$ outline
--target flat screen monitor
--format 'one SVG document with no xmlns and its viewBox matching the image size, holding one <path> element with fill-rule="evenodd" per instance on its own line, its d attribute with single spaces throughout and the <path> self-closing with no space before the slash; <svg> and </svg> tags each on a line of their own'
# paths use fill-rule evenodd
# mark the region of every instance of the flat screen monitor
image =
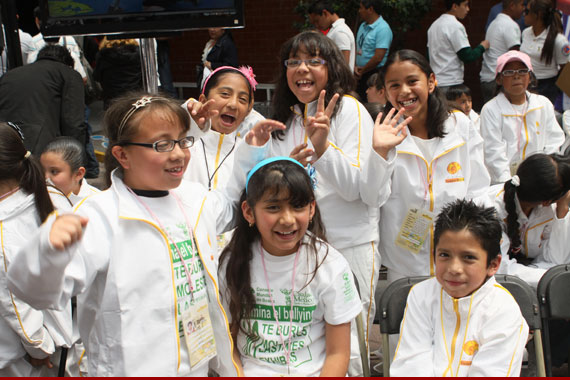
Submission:
<svg viewBox="0 0 570 380">
<path fill-rule="evenodd" d="M 132 35 L 139 33 L 160 35 L 161 33 L 215 27 L 237 28 L 244 27 L 244 21 L 243 0 L 40 0 L 40 8 L 42 12 L 42 22 L 41 31 L 44 36 L 77 35 L 127 34 Z"/>
</svg>

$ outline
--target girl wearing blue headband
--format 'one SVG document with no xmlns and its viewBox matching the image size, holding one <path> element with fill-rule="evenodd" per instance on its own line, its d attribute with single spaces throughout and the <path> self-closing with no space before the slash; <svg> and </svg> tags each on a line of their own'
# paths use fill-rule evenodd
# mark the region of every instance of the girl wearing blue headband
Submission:
<svg viewBox="0 0 570 380">
<path fill-rule="evenodd" d="M 236 230 L 220 259 L 220 291 L 224 305 L 231 321 L 231 330 L 245 376 L 268 376 L 283 375 L 308 376 L 346 376 L 350 354 L 350 323 L 362 310 L 360 301 L 348 263 L 343 256 L 326 242 L 324 229 L 310 177 L 300 163 L 288 157 L 274 157 L 259 163 L 248 175 L 246 188 L 241 197 L 241 213 L 238 217 Z"/>
</svg>

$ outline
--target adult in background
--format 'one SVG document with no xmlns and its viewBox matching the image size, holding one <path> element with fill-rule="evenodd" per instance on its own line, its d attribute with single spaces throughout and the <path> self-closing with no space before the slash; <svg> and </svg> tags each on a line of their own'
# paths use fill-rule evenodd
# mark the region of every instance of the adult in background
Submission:
<svg viewBox="0 0 570 380">
<path fill-rule="evenodd" d="M 84 90 L 82 78 L 73 68 L 74 62 L 68 50 L 62 46 L 49 44 L 40 50 L 36 62 L 10 70 L 0 78 L 0 120 L 10 120 L 19 125 L 24 133 L 26 149 L 39 156 L 47 144 L 58 136 L 72 136 L 82 143 L 86 142 L 87 130 L 84 120 Z"/>
<path fill-rule="evenodd" d="M 428 50 L 428 58 L 438 83 L 438 87 L 445 93 L 450 86 L 462 84 L 464 80 L 464 63 L 469 63 L 480 59 L 485 50 L 489 48 L 489 43 L 486 39 L 477 46 L 471 49 L 465 28 L 459 20 L 463 20 L 467 15 L 469 11 L 469 0 L 445 0 L 445 4 L 447 11 L 440 16 L 430 27 L 427 34 L 428 38 L 427 46 Z"/>
<path fill-rule="evenodd" d="M 141 91 L 143 88 L 143 81 L 141 67 L 141 61 L 140 48 L 138 42 L 134 39 L 117 39 L 113 40 L 105 38 L 101 41 L 97 55 L 94 73 L 94 78 L 100 83 L 103 90 L 103 105 L 105 110 L 109 107 L 113 99 L 123 95 L 130 91 Z"/>
<path fill-rule="evenodd" d="M 555 83 L 560 72 L 569 59 L 570 51 L 570 47 L 567 39 L 562 33 L 562 27 L 561 16 L 553 6 L 550 0 L 530 0 L 525 10 L 525 22 L 529 27 L 524 30 L 522 34 L 522 42 L 520 50 L 530 56 L 535 75 L 538 81 L 537 92 L 546 97 L 554 104 L 560 92 Z"/>
<path fill-rule="evenodd" d="M 238 60 L 237 49 L 232 35 L 230 31 L 222 28 L 209 28 L 208 32 L 211 39 L 206 43 L 202 57 L 202 66 L 198 66 L 198 78 L 197 83 L 199 83 L 201 89 L 203 80 L 209 76 L 212 71 L 222 66 L 229 66 L 238 67 Z"/>
<path fill-rule="evenodd" d="M 486 33 L 485 39 L 489 41 L 490 47 L 483 55 L 483 59 L 482 68 L 480 74 L 481 88 L 483 99 L 484 104 L 495 96 L 496 88 L 495 71 L 498 57 L 510 50 L 519 50 L 521 42 L 521 32 L 516 20 L 520 18 L 525 8 L 524 0 L 503 0 L 503 11 L 496 16 L 489 26 Z"/>
<path fill-rule="evenodd" d="M 330 0 L 318 0 L 311 4 L 308 10 L 310 20 L 312 24 L 320 30 L 328 30 L 326 36 L 332 40 L 341 51 L 352 72 L 354 71 L 355 63 L 355 40 L 353 32 L 346 24 L 344 18 L 340 18 L 334 9 Z"/>
<path fill-rule="evenodd" d="M 376 72 L 378 68 L 382 67 L 386 62 L 393 36 L 392 30 L 386 21 L 380 15 L 381 9 L 379 0 L 364 0 L 360 2 L 359 15 L 364 21 L 360 26 L 357 33 L 356 46 L 356 65 L 354 72 L 358 82 L 356 91 L 362 100 L 366 99 L 367 82 L 370 76 Z"/>
</svg>

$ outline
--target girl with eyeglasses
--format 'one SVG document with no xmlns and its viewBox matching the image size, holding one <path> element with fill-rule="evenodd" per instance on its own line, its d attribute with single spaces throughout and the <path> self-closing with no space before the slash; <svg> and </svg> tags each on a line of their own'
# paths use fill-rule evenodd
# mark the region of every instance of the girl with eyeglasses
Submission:
<svg viewBox="0 0 570 380">
<path fill-rule="evenodd" d="M 89 197 L 77 206 L 74 214 L 51 216 L 16 258 L 8 273 L 11 290 L 38 309 L 57 307 L 77 295 L 80 334 L 89 357 L 89 376 L 208 376 L 209 367 L 221 376 L 239 375 L 238 366 L 232 359 L 233 346 L 227 319 L 218 294 L 216 235 L 232 227 L 238 199 L 245 183 L 245 173 L 264 157 L 273 125 L 258 125 L 251 130 L 236 152 L 239 160 L 234 167 L 235 178 L 221 191 L 209 192 L 200 185 L 181 181 L 195 140 L 187 135 L 190 123 L 188 112 L 173 99 L 147 94 L 133 94 L 117 100 L 105 113 L 105 122 L 110 145 L 106 158 L 106 169 L 112 184 L 109 189 Z M 212 113 L 202 112 L 202 119 L 210 118 Z"/>
<path fill-rule="evenodd" d="M 524 14 L 525 23 L 528 27 L 522 33 L 522 43 L 520 47 L 520 51 L 528 54 L 531 60 L 538 83 L 537 88 L 538 93 L 545 96 L 554 104 L 560 92 L 555 83 L 562 69 L 569 59 L 570 53 L 570 47 L 567 38 L 564 36 L 561 18 L 561 14 L 555 9 L 554 2 L 550 0 L 530 0 L 527 5 Z"/>
<path fill-rule="evenodd" d="M 286 124 L 287 129 L 274 132 L 273 154 L 279 156 L 290 156 L 316 173 L 316 199 L 321 210 L 329 242 L 345 256 L 359 283 L 363 308 L 363 319 L 367 322 L 365 328 L 367 335 L 370 331 L 375 312 L 374 291 L 377 282 L 380 264 L 380 256 L 377 249 L 378 237 L 378 207 L 364 203 L 360 196 L 359 179 L 362 163 L 366 161 L 371 149 L 373 122 L 365 107 L 356 99 L 350 95 L 355 87 L 354 77 L 339 49 L 332 41 L 321 33 L 309 31 L 293 36 L 282 46 L 280 56 L 280 70 L 272 102 L 272 118 Z M 359 360 L 352 360 L 348 374 L 354 376 L 360 373 Z M 358 350 L 356 338 L 353 334 L 354 351 L 352 355 L 356 358 Z"/>
<path fill-rule="evenodd" d="M 564 133 L 556 121 L 553 105 L 546 97 L 528 92 L 527 89 L 534 76 L 531 60 L 527 54 L 517 51 L 510 51 L 497 58 L 496 79 L 499 92 L 497 96 L 484 105 L 480 117 L 481 134 L 484 139 L 485 164 L 488 168 L 492 184 L 503 183 L 509 179 L 515 174 L 519 164 L 526 158 L 535 153 L 557 153 L 564 142 Z"/>
</svg>

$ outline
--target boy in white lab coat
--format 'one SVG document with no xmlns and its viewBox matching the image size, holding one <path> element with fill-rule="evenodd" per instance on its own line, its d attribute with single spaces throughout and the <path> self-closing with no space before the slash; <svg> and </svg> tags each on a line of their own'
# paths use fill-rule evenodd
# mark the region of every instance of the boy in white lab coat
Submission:
<svg viewBox="0 0 570 380">
<path fill-rule="evenodd" d="M 420 283 L 413 287 L 409 294 L 406 309 L 400 330 L 400 339 L 391 368 L 391 376 L 519 376 L 524 348 L 528 334 L 528 327 L 515 300 L 509 292 L 495 281 L 494 276 L 500 266 L 501 258 L 500 252 L 501 226 L 493 208 L 482 208 L 471 201 L 457 200 L 443 208 L 436 221 L 434 237 L 436 272 L 436 277 Z"/>
</svg>

